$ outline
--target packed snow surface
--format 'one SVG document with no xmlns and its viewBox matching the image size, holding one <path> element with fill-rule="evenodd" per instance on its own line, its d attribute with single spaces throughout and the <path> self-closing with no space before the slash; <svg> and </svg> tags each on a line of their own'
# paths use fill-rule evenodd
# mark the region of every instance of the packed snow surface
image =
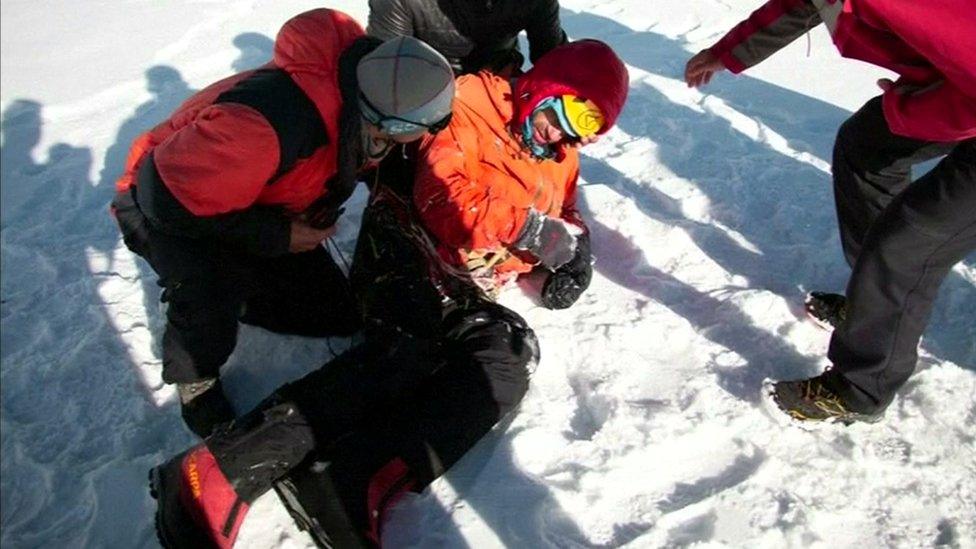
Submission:
<svg viewBox="0 0 976 549">
<path fill-rule="evenodd" d="M 738 78 L 724 73 L 699 92 L 680 81 L 684 62 L 757 7 L 753 0 L 563 0 L 562 22 L 572 38 L 595 37 L 614 46 L 631 71 L 630 99 L 616 129 L 583 153 L 581 200 L 591 228 L 596 259 L 594 282 L 577 306 L 557 313 L 538 307 L 531 282 L 504 293 L 502 301 L 525 316 L 541 338 L 542 358 L 518 415 L 494 431 L 430 489 L 398 505 L 385 530 L 390 547 L 975 547 L 976 534 L 976 257 L 956 267 L 945 282 L 921 348 L 919 368 L 879 424 L 806 430 L 776 422 L 760 406 L 762 380 L 808 376 L 823 369 L 829 335 L 803 319 L 797 308 L 808 289 L 843 290 L 849 271 L 840 254 L 829 172 L 832 139 L 839 124 L 873 94 L 884 71 L 838 57 L 822 27 Z M 288 17 L 319 4 L 303 1 L 210 0 L 136 1 L 3 0 L 2 9 L 2 500 L 0 541 L 4 547 L 154 547 L 147 469 L 195 442 L 179 418 L 174 389 L 161 383 L 158 338 L 163 325 L 154 273 L 124 248 L 106 208 L 130 141 L 210 81 L 268 60 L 276 31 Z M 232 401 L 243 412 L 279 385 L 319 366 L 350 342 L 283 337 L 245 326 L 224 377 Z M 271 493 L 259 499 L 244 524 L 238 547 L 312 547 Z M 338 242 L 349 258 L 360 218 L 355 213 L 342 220 Z M 341 0 L 334 4 L 365 22 L 367 3 Z"/>
</svg>

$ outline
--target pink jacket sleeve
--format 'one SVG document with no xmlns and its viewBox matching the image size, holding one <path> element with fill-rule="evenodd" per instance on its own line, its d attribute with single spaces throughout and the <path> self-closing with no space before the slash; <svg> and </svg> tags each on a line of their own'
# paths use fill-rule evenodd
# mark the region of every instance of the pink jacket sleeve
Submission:
<svg viewBox="0 0 976 549">
<path fill-rule="evenodd" d="M 807 0 L 770 0 L 732 29 L 710 49 L 730 71 L 737 74 L 767 58 L 822 22 L 815 6 Z"/>
<path fill-rule="evenodd" d="M 944 81 L 915 92 L 887 91 L 883 99 L 886 118 L 893 133 L 934 141 L 956 141 L 976 136 L 976 32 L 973 27 L 973 4 L 971 0 L 928 0 L 924 2 L 909 0 L 857 0 L 858 16 L 877 27 L 888 29 L 925 59 L 945 77 Z"/>
</svg>

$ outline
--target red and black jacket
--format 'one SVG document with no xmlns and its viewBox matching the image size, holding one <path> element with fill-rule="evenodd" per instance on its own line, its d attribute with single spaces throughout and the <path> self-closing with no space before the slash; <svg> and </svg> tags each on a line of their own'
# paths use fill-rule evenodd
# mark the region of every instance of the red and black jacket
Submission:
<svg viewBox="0 0 976 549">
<path fill-rule="evenodd" d="M 169 233 L 194 238 L 215 238 L 250 253 L 271 256 L 288 252 L 291 218 L 327 192 L 326 183 L 337 171 L 339 116 L 342 106 L 338 75 L 340 54 L 365 33 L 359 24 L 349 16 L 335 10 L 317 9 L 298 15 L 283 26 L 276 39 L 273 61 L 257 70 L 244 72 L 214 83 L 187 100 L 165 121 L 137 139 L 130 152 L 125 172 L 116 185 L 123 192 L 135 186 L 138 205 L 153 227 Z"/>
<path fill-rule="evenodd" d="M 862 60 L 894 71 L 899 75 L 898 85 L 885 91 L 882 102 L 885 118 L 892 132 L 915 139 L 943 142 L 953 142 L 976 137 L 976 34 L 973 29 L 973 0 L 933 0 L 922 2 L 907 0 L 768 0 L 709 49 L 731 72 L 739 73 L 763 60 L 822 22 L 826 25 L 839 52 L 845 57 Z"/>
</svg>

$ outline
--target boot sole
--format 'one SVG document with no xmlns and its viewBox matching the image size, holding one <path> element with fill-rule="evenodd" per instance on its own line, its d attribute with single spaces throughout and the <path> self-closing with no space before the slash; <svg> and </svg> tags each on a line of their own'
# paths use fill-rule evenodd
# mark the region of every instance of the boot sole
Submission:
<svg viewBox="0 0 976 549">
<path fill-rule="evenodd" d="M 149 488 L 151 497 L 158 502 L 154 520 L 157 537 L 161 545 L 166 549 L 178 549 L 192 547 L 217 547 L 195 524 L 183 509 L 179 499 L 179 490 L 167 490 L 166 486 L 179 486 L 179 479 L 168 478 L 173 474 L 166 469 L 171 469 L 164 464 L 149 470 Z M 179 515 L 181 524 L 189 526 L 191 530 L 171 528 L 166 518 L 168 510 Z"/>
</svg>

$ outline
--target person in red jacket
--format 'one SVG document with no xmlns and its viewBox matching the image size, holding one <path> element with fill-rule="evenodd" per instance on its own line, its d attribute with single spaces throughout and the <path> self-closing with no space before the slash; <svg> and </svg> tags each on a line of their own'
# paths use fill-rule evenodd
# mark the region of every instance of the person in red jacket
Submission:
<svg viewBox="0 0 976 549">
<path fill-rule="evenodd" d="M 844 254 L 852 269 L 845 295 L 814 291 L 807 297 L 807 311 L 815 318 L 834 326 L 828 354 L 833 366 L 815 378 L 774 383 L 766 390 L 779 408 L 796 420 L 877 421 L 916 367 L 918 345 L 939 286 L 954 264 L 976 249 L 976 79 L 976 37 L 971 26 L 972 4 L 961 0 L 938 0 L 924 3 L 901 0 L 770 0 L 711 47 L 691 57 L 684 72 L 687 84 L 695 87 L 707 84 L 715 73 L 726 69 L 738 73 L 758 63 L 820 22 L 826 24 L 841 55 L 869 62 L 899 73 L 898 81 L 879 80 L 883 94 L 869 101 L 840 127 L 832 162 L 836 205 Z M 912 181 L 911 165 L 941 156 L 945 156 L 930 172 Z"/>
<path fill-rule="evenodd" d="M 344 13 L 319 8 L 299 15 L 284 24 L 276 39 L 273 60 L 265 66 L 218 81 L 191 97 L 165 121 L 135 140 L 112 207 L 128 248 L 145 258 L 160 277 L 167 320 L 162 342 L 163 381 L 177 384 L 184 419 L 193 432 L 205 437 L 216 424 L 233 419 L 234 413 L 221 388 L 218 371 L 235 347 L 239 320 L 278 332 L 318 337 L 351 334 L 361 327 L 346 279 L 320 243 L 335 232 L 334 224 L 360 173 L 376 165 L 393 144 L 413 141 L 447 123 L 454 91 L 453 73 L 443 56 L 416 39 L 403 37 L 385 42 L 365 36 L 360 24 Z"/>
<path fill-rule="evenodd" d="M 323 546 L 351 547 L 380 545 L 385 512 L 407 491 L 421 491 L 454 464 L 523 399 L 539 354 L 537 338 L 522 317 L 488 298 L 463 264 L 446 261 L 421 219 L 430 219 L 412 206 L 412 199 L 384 186 L 374 178 L 349 278 L 365 315 L 364 342 L 306 377 L 280 388 L 254 410 L 218 429 L 203 442 L 152 470 L 152 494 L 158 500 L 157 529 L 164 546 L 231 546 L 252 501 L 274 487 L 297 521 Z M 539 59 L 535 67 L 512 83 L 486 71 L 460 80 L 450 123 L 440 134 L 454 137 L 424 142 L 419 186 L 458 186 L 456 177 L 434 182 L 438 174 L 452 173 L 460 166 L 444 157 L 458 156 L 486 166 L 471 165 L 470 182 L 506 200 L 488 215 L 484 231 L 510 224 L 510 235 L 488 247 L 512 248 L 521 257 L 508 273 L 524 271 L 539 263 L 554 270 L 549 279 L 560 278 L 551 291 L 567 304 L 576 299 L 589 280 L 589 252 L 580 233 L 583 227 L 571 201 L 578 169 L 575 145 L 611 128 L 627 98 L 627 69 L 608 46 L 591 39 L 558 47 Z M 523 191 L 527 184 L 539 185 L 540 203 Z M 490 164 L 506 170 L 481 179 Z M 481 154 L 455 149 L 458 145 L 480 147 Z M 466 194 L 466 208 L 483 207 Z M 461 219 L 444 204 L 442 213 Z"/>
</svg>

